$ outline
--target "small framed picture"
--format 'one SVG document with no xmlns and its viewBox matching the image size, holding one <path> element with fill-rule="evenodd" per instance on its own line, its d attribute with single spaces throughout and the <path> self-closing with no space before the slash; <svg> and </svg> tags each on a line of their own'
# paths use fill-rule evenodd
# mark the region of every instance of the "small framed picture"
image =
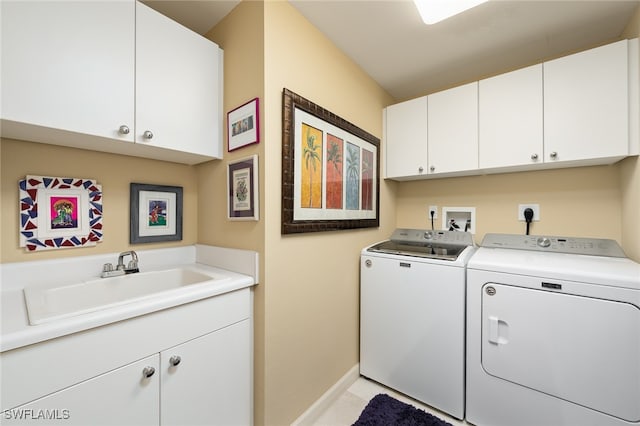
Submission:
<svg viewBox="0 0 640 426">
<path fill-rule="evenodd" d="M 232 151 L 251 144 L 259 143 L 259 98 L 255 98 L 239 107 L 229 112 L 227 118 L 228 134 L 228 151 Z"/>
<path fill-rule="evenodd" d="M 227 176 L 228 196 L 228 220 L 259 220 L 259 195 L 258 172 L 258 155 L 253 156 L 229 163 Z"/>
<path fill-rule="evenodd" d="M 28 251 L 94 246 L 103 240 L 102 219 L 102 188 L 95 180 L 63 177 L 56 177 L 34 176 L 30 175 L 19 181 L 20 229 L 20 247 L 24 247 Z"/>
<path fill-rule="evenodd" d="M 182 240 L 183 198 L 183 187 L 134 183 L 130 183 L 130 243 L 134 244 Z"/>
</svg>

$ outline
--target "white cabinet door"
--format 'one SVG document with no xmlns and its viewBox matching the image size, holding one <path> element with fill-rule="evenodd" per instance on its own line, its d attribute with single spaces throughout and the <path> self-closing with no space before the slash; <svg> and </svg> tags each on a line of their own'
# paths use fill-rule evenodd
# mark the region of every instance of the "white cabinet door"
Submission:
<svg viewBox="0 0 640 426">
<path fill-rule="evenodd" d="M 217 45 L 142 4 L 136 3 L 136 18 L 136 142 L 144 143 L 174 150 L 220 158 L 222 154 L 221 134 L 220 87 L 219 50 Z M 151 132 L 152 138 L 145 137 L 145 132 Z"/>
<path fill-rule="evenodd" d="M 640 421 L 640 387 L 638 381 L 640 374 L 640 308 L 629 303 L 491 283 L 495 291 L 490 297 L 482 291 L 482 366 L 487 373 L 495 377 L 631 422 Z"/>
<path fill-rule="evenodd" d="M 429 174 L 446 173 L 478 169 L 478 83 L 474 82 L 465 85 L 433 94 L 428 96 L 428 144 Z"/>
<path fill-rule="evenodd" d="M 159 425 L 159 390 L 160 376 L 157 372 L 159 356 L 156 354 L 47 396 L 25 405 L 2 412 L 2 425 L 31 425 L 58 424 L 83 426 L 90 425 Z M 143 376 L 143 370 L 148 367 L 154 368 L 155 373 L 149 377 Z"/>
<path fill-rule="evenodd" d="M 622 41 L 544 63 L 544 131 L 545 161 L 566 161 L 623 156 L 628 155 L 629 142 L 628 135 L 628 87 L 627 40 Z"/>
<path fill-rule="evenodd" d="M 251 334 L 250 321 L 248 319 L 164 351 L 160 354 L 161 364 L 161 425 L 205 424 L 210 425 L 248 425 L 252 423 L 252 397 Z"/>
<path fill-rule="evenodd" d="M 479 81 L 479 165 L 480 169 L 527 165 L 543 162 L 543 97 L 542 64 L 532 66 Z"/>
<path fill-rule="evenodd" d="M 404 102 L 387 107 L 385 111 L 386 116 L 385 124 L 386 178 L 426 175 L 428 166 L 427 157 L 427 96 Z"/>
<path fill-rule="evenodd" d="M 84 134 L 133 141 L 133 134 L 123 135 L 118 132 L 121 125 L 134 129 L 134 1 L 35 2 L 31 1 L 3 1 L 1 5 L 2 25 L 2 104 L 1 109 L 2 119 L 20 123 L 33 123 L 47 128 L 66 130 Z"/>
</svg>

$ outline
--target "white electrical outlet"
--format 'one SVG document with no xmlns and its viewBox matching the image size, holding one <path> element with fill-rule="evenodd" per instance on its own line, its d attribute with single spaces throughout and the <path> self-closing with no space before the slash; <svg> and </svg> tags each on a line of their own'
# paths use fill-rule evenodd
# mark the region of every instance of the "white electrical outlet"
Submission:
<svg viewBox="0 0 640 426">
<path fill-rule="evenodd" d="M 431 212 L 434 212 L 433 218 L 436 219 L 438 218 L 438 206 L 432 205 L 430 206 L 429 206 L 427 214 L 430 221 L 431 217 Z"/>
<path fill-rule="evenodd" d="M 533 216 L 532 221 L 540 221 L 540 209 L 539 204 L 519 204 L 518 209 L 518 220 L 521 221 L 526 221 L 524 214 L 525 209 L 530 208 L 533 210 Z"/>
</svg>

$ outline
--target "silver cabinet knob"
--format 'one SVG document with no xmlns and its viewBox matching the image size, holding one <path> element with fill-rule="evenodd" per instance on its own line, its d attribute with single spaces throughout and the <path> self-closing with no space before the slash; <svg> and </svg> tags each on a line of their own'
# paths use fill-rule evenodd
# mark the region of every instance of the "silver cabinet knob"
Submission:
<svg viewBox="0 0 640 426">
<path fill-rule="evenodd" d="M 557 152 L 553 151 L 555 152 L 551 152 L 550 154 L 550 158 L 555 159 L 556 159 L 558 155 Z"/>
<path fill-rule="evenodd" d="M 126 135 L 130 133 L 130 131 L 129 127 L 125 125 L 121 125 L 119 128 L 119 134 L 124 135 Z"/>
<path fill-rule="evenodd" d="M 150 366 L 148 366 L 143 369 L 142 373 L 145 378 L 149 378 L 153 376 L 155 373 L 155 368 Z"/>
<path fill-rule="evenodd" d="M 143 135 L 144 138 L 150 140 L 152 139 L 154 135 L 153 134 L 151 131 L 148 130 L 144 132 Z"/>
<path fill-rule="evenodd" d="M 433 166 L 430 166 L 430 171 L 433 172 L 435 171 L 435 166 L 431 165 Z"/>
<path fill-rule="evenodd" d="M 371 267 L 372 265 L 372 261 L 369 259 L 368 258 L 365 262 L 365 266 L 367 267 Z"/>
<path fill-rule="evenodd" d="M 421 165 L 418 169 L 419 173 L 423 173 L 424 169 Z"/>
<path fill-rule="evenodd" d="M 535 153 L 531 155 L 531 160 L 536 161 L 538 160 L 538 155 L 539 154 Z"/>
<path fill-rule="evenodd" d="M 181 357 L 176 355 L 174 355 L 169 359 L 169 363 L 173 366 L 175 366 L 179 365 L 181 361 Z"/>
</svg>

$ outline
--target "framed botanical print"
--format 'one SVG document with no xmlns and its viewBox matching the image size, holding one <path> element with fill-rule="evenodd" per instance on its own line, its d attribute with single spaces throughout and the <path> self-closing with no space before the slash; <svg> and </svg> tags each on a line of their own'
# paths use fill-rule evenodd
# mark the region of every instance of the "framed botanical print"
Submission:
<svg viewBox="0 0 640 426">
<path fill-rule="evenodd" d="M 258 171 L 258 156 L 254 155 L 249 157 L 234 161 L 229 163 L 227 169 L 227 188 L 228 214 L 227 216 L 229 220 L 259 220 L 259 194 Z"/>
</svg>

